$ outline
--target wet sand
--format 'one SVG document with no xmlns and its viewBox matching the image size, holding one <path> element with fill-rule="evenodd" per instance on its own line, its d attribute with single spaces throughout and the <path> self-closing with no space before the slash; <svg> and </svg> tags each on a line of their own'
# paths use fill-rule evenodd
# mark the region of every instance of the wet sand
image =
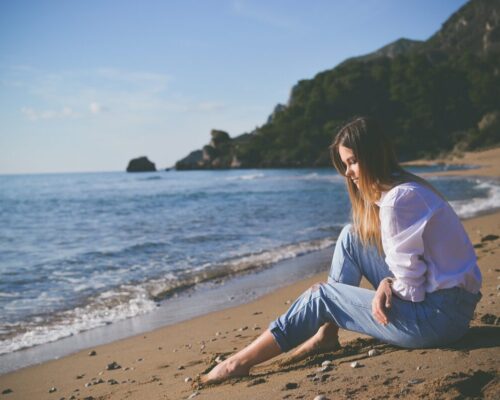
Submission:
<svg viewBox="0 0 500 400">
<path fill-rule="evenodd" d="M 418 398 L 423 399 L 498 398 L 500 391 L 499 369 L 500 363 L 500 257 L 500 211 L 463 221 L 476 249 L 484 281 L 482 290 L 483 296 L 468 334 L 456 344 L 448 348 L 413 350 L 400 349 L 352 332 L 340 331 L 342 350 L 310 358 L 284 368 L 271 361 L 253 369 L 250 376 L 199 389 L 193 386 L 191 380 L 211 367 L 219 357 L 223 358 L 246 345 L 266 328 L 269 322 L 286 310 L 290 302 L 314 283 L 326 279 L 328 261 L 320 260 L 323 272 L 294 284 L 274 291 L 250 303 L 230 308 L 108 344 L 81 351 L 66 357 L 26 368 L 0 376 L 0 399 L 251 399 L 313 399 L 320 394 L 329 399 L 345 398 L 364 399 Z M 465 156 L 458 163 L 479 165 L 479 169 L 450 172 L 455 175 L 500 177 L 500 148 Z M 321 370 L 323 361 L 331 361 L 331 365 Z M 367 352 L 374 348 L 377 354 L 370 357 Z M 350 365 L 355 361 L 359 362 L 356 369 Z"/>
</svg>

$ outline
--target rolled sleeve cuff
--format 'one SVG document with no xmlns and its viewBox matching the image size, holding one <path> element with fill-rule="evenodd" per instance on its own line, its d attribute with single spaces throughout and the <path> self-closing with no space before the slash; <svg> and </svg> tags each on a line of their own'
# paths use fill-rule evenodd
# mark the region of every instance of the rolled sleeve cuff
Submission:
<svg viewBox="0 0 500 400">
<path fill-rule="evenodd" d="M 424 286 L 412 286 L 405 283 L 399 279 L 393 279 L 392 288 L 393 293 L 397 295 L 400 299 L 409 301 L 414 302 L 420 302 L 425 300 L 425 294 L 426 294 Z"/>
</svg>

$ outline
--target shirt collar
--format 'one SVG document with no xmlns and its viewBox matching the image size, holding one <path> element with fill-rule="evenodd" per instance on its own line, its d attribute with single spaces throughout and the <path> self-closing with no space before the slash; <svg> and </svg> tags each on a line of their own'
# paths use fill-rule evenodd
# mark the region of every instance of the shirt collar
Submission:
<svg viewBox="0 0 500 400">
<path fill-rule="evenodd" d="M 386 190 L 385 192 L 381 192 L 380 199 L 377 201 L 375 201 L 375 204 L 380 207 L 383 202 L 384 199 L 388 192 Z"/>
<path fill-rule="evenodd" d="M 383 202 L 386 195 L 387 195 L 388 191 L 384 191 L 383 193 L 382 191 L 380 197 L 378 201 L 375 201 L 375 204 L 380 207 Z M 397 177 L 395 176 L 400 176 L 401 174 L 399 171 L 395 171 L 394 173 L 393 171 L 391 175 Z"/>
</svg>

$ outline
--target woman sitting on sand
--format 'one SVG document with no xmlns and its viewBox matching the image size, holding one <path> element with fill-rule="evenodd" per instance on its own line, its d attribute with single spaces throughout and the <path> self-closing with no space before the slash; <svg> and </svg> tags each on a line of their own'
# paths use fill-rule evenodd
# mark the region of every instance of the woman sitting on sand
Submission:
<svg viewBox="0 0 500 400">
<path fill-rule="evenodd" d="M 232 377 L 248 375 L 252 366 L 295 348 L 289 360 L 295 361 L 316 353 L 332 351 L 339 348 L 338 333 L 339 327 L 369 335 L 388 343 L 407 348 L 441 346 L 457 340 L 465 334 L 477 303 L 480 298 L 481 277 L 472 245 L 458 217 L 439 192 L 424 180 L 404 170 L 397 162 L 391 144 L 376 123 L 371 118 L 357 117 L 341 128 L 330 147 L 332 160 L 335 167 L 345 178 L 352 207 L 352 225 L 345 226 L 337 240 L 327 283 L 315 284 L 295 301 L 288 311 L 270 324 L 269 328 L 251 344 L 215 367 L 200 379 L 204 383 L 216 382 Z M 377 289 L 371 290 L 358 287 L 363 276 Z"/>
</svg>

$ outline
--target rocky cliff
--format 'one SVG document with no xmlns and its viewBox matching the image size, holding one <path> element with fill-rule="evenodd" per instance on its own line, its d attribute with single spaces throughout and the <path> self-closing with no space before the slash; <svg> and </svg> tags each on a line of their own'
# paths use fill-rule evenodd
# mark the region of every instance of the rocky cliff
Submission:
<svg viewBox="0 0 500 400">
<path fill-rule="evenodd" d="M 178 169 L 253 167 L 296 167 L 325 166 L 330 164 L 327 148 L 339 124 L 355 115 L 370 115 L 380 120 L 388 135 L 392 136 L 401 159 L 431 156 L 457 148 L 470 149 L 500 144 L 497 128 L 500 109 L 500 0 L 471 0 L 449 18 L 438 32 L 425 41 L 400 39 L 366 55 L 349 59 L 332 69 L 318 73 L 314 78 L 299 81 L 292 89 L 287 105 L 277 105 L 266 122 L 255 130 L 232 139 L 226 134 L 212 134 L 212 141 L 201 150 L 195 151 L 176 164 Z"/>
</svg>

